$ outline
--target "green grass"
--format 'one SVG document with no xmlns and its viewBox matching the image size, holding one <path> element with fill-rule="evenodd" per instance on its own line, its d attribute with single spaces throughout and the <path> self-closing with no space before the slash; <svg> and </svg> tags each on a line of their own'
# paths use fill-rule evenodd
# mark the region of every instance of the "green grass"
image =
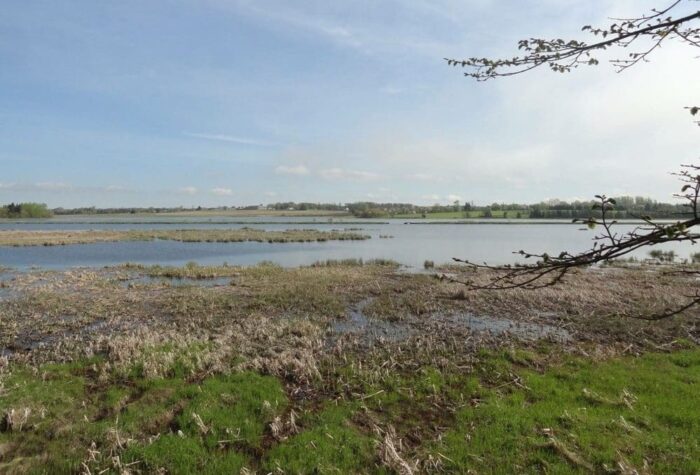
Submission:
<svg viewBox="0 0 700 475">
<path fill-rule="evenodd" d="M 252 373 L 238 373 L 228 376 L 218 376 L 209 378 L 197 385 L 175 380 L 164 380 L 150 387 L 139 403 L 126 408 L 123 419 L 125 427 L 150 428 L 148 421 L 159 421 L 160 435 L 154 442 L 142 441 L 129 447 L 124 459 L 134 462 L 138 461 L 141 469 L 152 471 L 164 468 L 170 473 L 238 473 L 242 467 L 249 463 L 245 453 L 260 447 L 266 426 L 286 407 L 287 401 L 279 381 Z"/>
<path fill-rule="evenodd" d="M 352 425 L 351 418 L 356 408 L 349 404 L 339 406 L 330 405 L 303 422 L 306 426 L 302 432 L 282 442 L 271 450 L 266 456 L 264 462 L 265 471 L 273 472 L 279 468 L 288 473 L 365 473 L 376 463 L 372 437 Z"/>
<path fill-rule="evenodd" d="M 698 473 L 700 469 L 700 414 L 697 410 L 700 403 L 700 351 L 694 350 L 669 355 L 659 354 L 616 360 L 598 365 L 575 359 L 543 374 L 528 371 L 523 374 L 528 390 L 519 388 L 504 396 L 497 390 L 484 391 L 477 407 L 467 407 L 458 412 L 454 426 L 434 448 L 448 458 L 447 468 L 460 472 L 471 470 L 481 473 L 497 473 L 508 467 L 518 472 L 553 473 L 588 472 L 587 466 L 596 471 L 616 468 L 620 464 L 640 469 L 648 464 L 652 473 Z"/>
<path fill-rule="evenodd" d="M 214 448 L 220 440 L 229 440 L 237 444 L 245 444 L 250 447 L 259 447 L 262 441 L 264 429 L 278 415 L 283 411 L 287 404 L 286 396 L 279 381 L 275 378 L 261 376 L 254 373 L 241 373 L 228 376 L 218 376 L 206 379 L 199 387 L 201 390 L 178 418 L 178 426 L 190 434 L 202 433 L 203 438 L 208 446 Z M 197 420 L 204 425 L 200 427 Z"/>
<path fill-rule="evenodd" d="M 172 427 L 178 415 L 199 392 L 196 386 L 187 384 L 184 380 L 173 378 L 169 379 L 132 380 L 135 387 L 116 386 L 112 387 L 105 402 L 110 402 L 109 407 L 114 411 L 108 416 L 120 430 L 124 431 L 125 435 L 137 439 L 157 434 Z"/>
<path fill-rule="evenodd" d="M 0 473 L 75 473 L 81 471 L 92 441 L 100 455 L 88 463 L 93 474 L 111 466 L 110 454 L 117 453 L 122 463 L 142 474 L 164 469 L 169 473 L 239 473 L 243 467 L 265 473 L 281 469 L 288 473 L 371 473 L 392 472 L 381 461 L 378 448 L 382 441 L 375 429 L 393 427 L 404 442 L 401 454 L 405 460 L 438 460 L 447 473 L 575 473 L 602 472 L 622 467 L 655 473 L 699 473 L 700 464 L 700 348 L 596 362 L 581 357 L 563 356 L 545 371 L 538 370 L 550 351 L 546 345 L 538 348 L 479 353 L 471 371 L 422 365 L 408 370 L 381 369 L 384 358 L 359 364 L 351 360 L 322 369 L 326 378 L 306 388 L 318 395 L 315 403 L 298 403 L 289 398 L 282 379 L 249 371 L 187 379 L 174 370 L 165 378 L 146 378 L 138 367 L 126 374 L 113 372 L 101 358 L 74 363 L 45 365 L 35 370 L 17 365 L 2 377 L 0 413 L 30 409 L 22 425 L 9 427 L 6 416 L 0 426 Z M 279 435 L 270 428 L 275 420 L 284 426 Z"/>
<path fill-rule="evenodd" d="M 52 466 L 53 473 L 70 473 L 77 469 L 91 438 L 98 432 L 86 422 L 94 418 L 100 409 L 87 389 L 84 374 L 87 364 L 46 365 L 37 373 L 25 368 L 13 372 L 3 380 L 0 396 L 0 414 L 3 418 L 0 428 L 0 446 L 11 447 L 13 456 L 8 460 L 0 458 L 0 473 L 22 473 L 32 467 L 36 473 L 47 473 L 42 468 L 44 464 Z M 10 424 L 8 414 L 15 414 L 14 423 Z"/>
<path fill-rule="evenodd" d="M 138 468 L 148 473 L 155 473 L 159 470 L 166 469 L 168 474 L 179 475 L 184 475 L 196 473 L 205 474 L 216 474 L 225 473 L 238 474 L 246 464 L 246 457 L 235 451 L 220 450 L 208 451 L 197 438 L 168 433 L 159 437 L 152 444 L 134 446 L 129 448 L 124 459 L 138 461 Z"/>
</svg>

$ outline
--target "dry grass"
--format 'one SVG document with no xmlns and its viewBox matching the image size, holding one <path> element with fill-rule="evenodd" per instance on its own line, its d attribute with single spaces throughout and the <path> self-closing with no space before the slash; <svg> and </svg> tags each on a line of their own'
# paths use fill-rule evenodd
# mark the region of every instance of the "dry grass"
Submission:
<svg viewBox="0 0 700 475">
<path fill-rule="evenodd" d="M 178 230 L 133 230 L 125 231 L 103 230 L 68 231 L 0 231 L 0 246 L 46 246 L 95 243 L 102 242 L 168 240 L 184 242 L 219 242 L 223 243 L 252 241 L 274 243 L 303 242 L 320 242 L 334 240 L 360 240 L 369 239 L 369 236 L 353 232 L 339 231 L 322 231 L 310 229 L 296 229 L 281 231 L 267 231 L 259 229 L 241 228 L 242 229 L 220 230 L 186 229 Z"/>
<path fill-rule="evenodd" d="M 698 287 L 693 278 L 650 269 L 626 269 L 586 270 L 572 275 L 566 285 L 533 291 L 465 292 L 462 286 L 434 276 L 400 273 L 394 267 L 370 263 L 360 267 L 352 263 L 287 269 L 269 264 L 251 267 L 201 267 L 192 265 L 179 268 L 129 266 L 109 269 L 21 273 L 7 283 L 10 297 L 0 303 L 0 347 L 15 353 L 15 357 L 69 358 L 71 348 L 90 348 L 91 353 L 115 352 L 103 346 L 107 340 L 119 345 L 122 338 L 139 342 L 133 353 L 142 353 L 142 348 L 174 341 L 179 351 L 190 343 L 213 342 L 207 352 L 216 353 L 216 346 L 239 348 L 251 367 L 264 368 L 266 372 L 298 374 L 307 379 L 316 372 L 310 354 L 327 351 L 323 343 L 354 304 L 367 300 L 363 311 L 369 322 L 356 331 L 331 337 L 335 345 L 346 349 L 383 341 L 392 344 L 430 346 L 443 340 L 466 339 L 466 349 L 509 343 L 499 326 L 494 336 L 469 326 L 468 315 L 513 327 L 505 334 L 517 339 L 519 329 L 542 326 L 567 332 L 569 349 L 593 343 L 603 348 L 624 348 L 638 352 L 680 339 L 698 341 L 699 334 L 693 322 L 698 315 L 697 307 L 679 317 L 660 322 L 646 322 L 631 317 L 649 314 L 683 301 Z M 173 286 L 164 277 L 214 278 L 222 276 L 231 277 L 230 283 L 207 287 L 194 284 Z M 202 365 L 216 366 L 216 356 L 202 358 Z M 457 277 L 483 279 L 489 276 L 479 273 Z M 288 363 L 275 362 L 266 357 L 273 353 Z M 367 331 L 378 328 L 383 333 L 369 338 Z M 258 342 L 277 342 L 273 351 Z M 143 280 L 144 276 L 159 276 L 154 280 Z"/>
</svg>

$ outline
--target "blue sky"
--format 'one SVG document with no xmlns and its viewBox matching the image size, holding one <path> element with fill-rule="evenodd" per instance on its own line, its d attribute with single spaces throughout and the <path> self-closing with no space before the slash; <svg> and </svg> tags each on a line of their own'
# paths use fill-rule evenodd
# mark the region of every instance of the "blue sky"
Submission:
<svg viewBox="0 0 700 475">
<path fill-rule="evenodd" d="M 0 13 L 0 202 L 34 200 L 54 206 L 149 206 L 238 205 L 279 201 L 347 202 L 361 200 L 427 203 L 467 200 L 479 203 L 585 198 L 597 193 L 646 195 L 667 201 L 678 186 L 668 172 L 696 158 L 697 133 L 683 107 L 697 102 L 699 69 L 696 51 L 668 45 L 647 64 L 617 75 L 608 64 L 564 76 L 544 71 L 504 80 L 477 84 L 444 64 L 443 57 L 513 54 L 517 39 L 532 36 L 578 36 L 582 24 L 602 24 L 608 16 L 634 14 L 659 4 L 645 1 L 349 0 L 123 0 L 119 1 L 3 0 Z"/>
</svg>

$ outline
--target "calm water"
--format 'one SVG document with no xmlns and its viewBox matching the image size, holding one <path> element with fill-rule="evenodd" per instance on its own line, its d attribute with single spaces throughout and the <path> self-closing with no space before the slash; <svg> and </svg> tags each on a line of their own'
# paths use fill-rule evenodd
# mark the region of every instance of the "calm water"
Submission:
<svg viewBox="0 0 700 475">
<path fill-rule="evenodd" d="M 414 268 L 422 268 L 425 259 L 438 263 L 449 262 L 454 257 L 496 264 L 526 262 L 511 252 L 521 249 L 532 252 L 582 251 L 591 246 L 595 231 L 582 231 L 579 225 L 546 223 L 492 224 L 459 224 L 435 221 L 424 224 L 406 224 L 406 220 L 368 220 L 353 224 L 332 223 L 326 218 L 174 218 L 157 218 L 125 219 L 87 217 L 80 219 L 56 219 L 26 222 L 1 222 L 0 229 L 51 230 L 120 229 L 163 229 L 202 228 L 234 229 L 246 226 L 269 230 L 308 228 L 323 230 L 352 228 L 373 238 L 365 241 L 334 241 L 319 243 L 182 243 L 171 241 L 124 242 L 45 247 L 0 247 L 0 265 L 23 269 L 34 266 L 52 269 L 80 266 L 102 266 L 130 262 L 153 264 L 180 265 L 193 260 L 201 264 L 230 264 L 249 265 L 271 260 L 284 266 L 307 265 L 319 260 L 354 258 L 389 258 Z M 666 245 L 663 249 L 673 249 L 682 259 L 699 250 L 688 243 Z M 619 225 L 619 231 L 632 229 L 633 225 Z M 640 251 L 636 257 L 645 257 L 647 251 Z M 394 236 L 386 239 L 379 236 Z"/>
</svg>

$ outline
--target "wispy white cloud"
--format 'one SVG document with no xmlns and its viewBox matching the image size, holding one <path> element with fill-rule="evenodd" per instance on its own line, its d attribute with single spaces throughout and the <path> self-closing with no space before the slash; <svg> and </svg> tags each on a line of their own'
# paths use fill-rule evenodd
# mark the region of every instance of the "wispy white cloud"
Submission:
<svg viewBox="0 0 700 475">
<path fill-rule="evenodd" d="M 197 194 L 198 190 L 196 187 L 190 186 L 185 186 L 187 187 L 183 187 L 178 190 L 179 193 L 189 195 L 193 195 Z"/>
<path fill-rule="evenodd" d="M 394 202 L 399 201 L 399 196 L 390 189 L 385 187 L 380 187 L 375 191 L 371 191 L 365 194 L 366 198 L 374 201 L 389 202 Z"/>
<path fill-rule="evenodd" d="M 217 196 L 231 196 L 233 193 L 233 189 L 221 187 L 211 188 L 211 193 Z"/>
<path fill-rule="evenodd" d="M 86 192 L 93 193 L 120 193 L 134 191 L 124 186 L 118 185 L 96 186 L 80 186 L 62 182 L 57 182 L 43 181 L 32 183 L 0 183 L 0 191 L 25 192 L 65 194 L 63 193 L 82 193 Z"/>
<path fill-rule="evenodd" d="M 287 166 L 283 165 L 277 166 L 274 170 L 276 174 L 285 175 L 291 175 L 302 176 L 309 175 L 310 171 L 305 165 L 301 164 L 293 166 Z"/>
<path fill-rule="evenodd" d="M 420 181 L 431 182 L 439 181 L 441 179 L 433 174 L 427 173 L 413 173 L 404 176 L 405 179 L 410 180 Z"/>
<path fill-rule="evenodd" d="M 386 94 L 391 95 L 397 95 L 406 92 L 406 89 L 392 86 L 386 86 L 382 88 L 381 87 L 380 91 Z"/>
<path fill-rule="evenodd" d="M 222 134 L 200 133 L 194 133 L 186 132 L 183 134 L 189 137 L 207 140 L 234 143 L 243 145 L 247 145 L 267 147 L 277 146 L 278 144 L 274 142 L 260 140 L 243 137 Z"/>
<path fill-rule="evenodd" d="M 32 185 L 35 189 L 39 190 L 48 191 L 69 191 L 75 188 L 71 185 L 66 183 L 60 182 L 39 182 Z"/>
<path fill-rule="evenodd" d="M 379 178 L 379 175 L 371 172 L 355 170 L 349 170 L 341 168 L 330 168 L 319 171 L 319 174 L 322 178 L 330 180 L 343 180 L 366 181 L 374 180 Z"/>
<path fill-rule="evenodd" d="M 281 0 L 252 1 L 244 0 L 209 0 L 210 4 L 222 9 L 257 18 L 275 29 L 289 29 L 325 38 L 335 44 L 369 54 L 385 53 L 389 52 L 442 58 L 442 54 L 456 43 L 463 44 L 461 22 L 469 19 L 468 13 L 489 4 L 491 0 L 477 0 L 463 1 L 449 0 L 408 2 L 397 0 L 379 3 L 369 0 L 362 0 L 350 2 L 304 2 L 293 5 Z M 391 22 L 385 21 L 388 10 L 396 20 Z"/>
</svg>

